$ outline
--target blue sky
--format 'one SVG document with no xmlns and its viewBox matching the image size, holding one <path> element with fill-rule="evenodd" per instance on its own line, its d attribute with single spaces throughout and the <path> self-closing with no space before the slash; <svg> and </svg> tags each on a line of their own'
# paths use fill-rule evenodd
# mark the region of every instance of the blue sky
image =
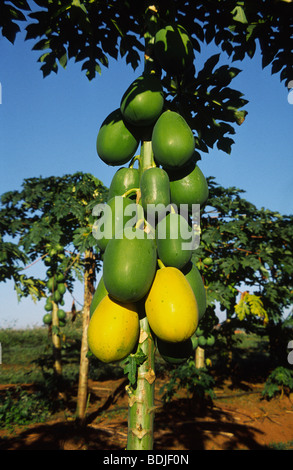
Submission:
<svg viewBox="0 0 293 470">
<path fill-rule="evenodd" d="M 0 194 L 10 190 L 19 190 L 24 178 L 58 176 L 79 171 L 92 173 L 108 186 L 116 169 L 108 167 L 97 156 L 95 146 L 98 129 L 105 117 L 120 105 L 121 96 L 129 85 L 142 71 L 142 66 L 134 72 L 124 61 L 111 61 L 109 69 L 102 69 L 102 74 L 90 83 L 81 69 L 81 63 L 70 62 L 66 70 L 60 68 L 58 73 L 43 79 L 37 59 L 40 53 L 31 51 L 32 43 L 23 41 L 23 35 L 19 35 L 14 46 L 0 36 L 0 80 L 2 88 L 2 103 L 0 107 Z M 249 103 L 246 107 L 248 115 L 242 126 L 236 128 L 235 143 L 230 157 L 217 149 L 203 155 L 199 165 L 205 176 L 214 176 L 219 184 L 226 186 L 235 186 L 246 191 L 245 198 L 259 207 L 264 207 L 286 214 L 293 214 L 293 160 L 292 129 L 293 105 L 288 103 L 288 91 L 277 75 L 271 75 L 269 68 L 262 70 L 260 56 L 257 52 L 255 59 L 233 64 L 243 70 L 230 86 L 243 92 Z M 0 313 L 0 327 L 14 326 L 19 327 L 42 324 L 43 306 L 26 299 L 18 305 L 12 283 L 1 283 L 0 288 L 1 300 Z M 215 47 L 209 47 L 195 62 L 199 70 L 209 54 L 219 52 Z M 75 298 L 82 302 L 82 286 L 77 286 Z M 65 308 L 70 308 L 72 298 L 67 294 Z M 27 274 L 32 275 L 38 267 L 34 265 Z M 223 55 L 223 63 L 229 62 Z"/>
</svg>

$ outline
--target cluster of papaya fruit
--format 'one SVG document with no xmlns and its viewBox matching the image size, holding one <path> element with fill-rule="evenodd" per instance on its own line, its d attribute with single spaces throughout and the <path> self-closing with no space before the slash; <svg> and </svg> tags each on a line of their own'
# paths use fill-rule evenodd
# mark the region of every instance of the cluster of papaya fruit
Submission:
<svg viewBox="0 0 293 470">
<path fill-rule="evenodd" d="M 63 252 L 64 250 L 61 245 L 57 245 L 53 248 L 49 247 L 48 255 L 45 257 L 44 261 L 45 265 L 49 267 L 46 272 L 48 279 L 46 285 L 49 292 L 49 295 L 46 300 L 45 307 L 45 311 L 47 312 L 43 317 L 43 323 L 49 326 L 52 324 L 52 320 L 53 302 L 62 306 L 64 305 L 63 297 L 66 291 L 65 278 L 64 273 L 58 270 L 58 264 L 63 260 L 65 256 Z M 58 308 L 57 314 L 59 321 L 59 326 L 61 327 L 65 326 L 66 322 L 66 313 L 62 308 Z"/>
<path fill-rule="evenodd" d="M 192 130 L 182 115 L 169 109 L 164 95 L 161 78 L 156 72 L 152 71 L 140 76 L 129 86 L 123 95 L 119 107 L 106 118 L 100 127 L 97 138 L 97 153 L 103 162 L 111 166 L 120 166 L 114 175 L 110 185 L 107 203 L 96 226 L 97 245 L 103 253 L 103 273 L 93 298 L 88 333 L 89 348 L 96 357 L 105 363 L 122 360 L 135 350 L 139 337 L 139 320 L 142 315 L 146 315 L 159 352 L 164 359 L 176 363 L 187 359 L 193 349 L 192 338 L 206 309 L 206 294 L 202 278 L 197 268 L 192 262 L 192 242 L 186 246 L 184 242 L 192 239 L 191 215 L 194 204 L 204 205 L 208 197 L 208 187 L 205 177 L 193 159 L 195 142 Z M 157 32 L 154 45 L 155 59 L 169 72 L 188 69 L 193 59 L 193 49 L 186 31 L 179 26 L 168 26 Z M 187 211 L 183 216 L 177 208 L 183 204 Z M 140 143 L 141 147 L 140 157 L 135 155 Z M 133 167 L 138 159 L 138 168 Z"/>
</svg>

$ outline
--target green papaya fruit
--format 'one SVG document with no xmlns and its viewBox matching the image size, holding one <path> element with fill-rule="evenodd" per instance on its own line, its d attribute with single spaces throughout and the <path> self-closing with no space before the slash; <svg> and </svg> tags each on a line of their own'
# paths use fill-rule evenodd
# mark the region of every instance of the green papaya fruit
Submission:
<svg viewBox="0 0 293 470">
<path fill-rule="evenodd" d="M 66 312 L 62 309 L 58 309 L 57 314 L 59 320 L 65 320 L 66 318 Z"/>
<path fill-rule="evenodd" d="M 57 286 L 58 293 L 59 292 L 62 296 L 65 293 L 66 289 L 66 288 L 65 284 L 61 282 L 62 283 L 58 283 Z"/>
<path fill-rule="evenodd" d="M 195 332 L 190 339 L 191 339 L 193 351 L 194 350 L 198 347 L 198 337 Z"/>
<path fill-rule="evenodd" d="M 101 215 L 98 221 L 94 224 L 92 232 L 97 241 L 97 245 L 101 251 L 105 251 L 108 242 L 114 237 L 116 233 L 122 231 L 127 223 L 136 222 L 136 215 L 134 211 L 137 209 L 137 205 L 130 199 L 120 196 L 115 196 L 103 205 Z"/>
<path fill-rule="evenodd" d="M 202 328 L 198 327 L 195 332 L 195 335 L 198 337 L 203 336 L 204 332 L 204 330 Z"/>
<path fill-rule="evenodd" d="M 196 266 L 190 261 L 182 270 L 183 273 L 191 286 L 197 301 L 198 307 L 198 317 L 200 321 L 204 314 L 206 310 L 206 290 L 200 273 Z"/>
<path fill-rule="evenodd" d="M 63 273 L 59 272 L 60 273 L 56 273 L 55 277 L 57 282 L 59 282 L 57 283 L 61 282 L 65 280 L 65 275 Z"/>
<path fill-rule="evenodd" d="M 124 302 L 136 302 L 146 295 L 151 285 L 155 275 L 157 262 L 156 249 L 154 239 L 150 238 L 143 230 L 127 228 L 123 232 L 120 238 L 112 238 L 107 245 L 104 255 L 103 266 L 103 276 L 105 287 L 111 297 L 119 301 Z"/>
<path fill-rule="evenodd" d="M 57 290 L 55 291 L 54 291 L 52 295 L 52 299 L 54 302 L 59 303 L 62 298 L 62 294 Z"/>
<path fill-rule="evenodd" d="M 181 364 L 187 361 L 193 354 L 193 349 L 192 342 L 190 338 L 188 340 L 176 343 L 170 343 L 157 338 L 157 348 L 160 355 L 166 362 L 174 365 Z"/>
<path fill-rule="evenodd" d="M 47 284 L 46 284 L 48 289 L 50 292 L 54 292 L 57 288 L 57 281 L 54 275 L 48 279 Z"/>
<path fill-rule="evenodd" d="M 103 277 L 103 275 L 100 279 L 100 280 L 93 296 L 90 308 L 90 317 L 92 316 L 95 310 L 99 304 L 100 302 L 108 293 L 105 287 Z"/>
<path fill-rule="evenodd" d="M 161 115 L 154 126 L 152 134 L 152 145 L 155 161 L 167 169 L 182 167 L 184 165 L 188 162 L 194 153 L 195 143 L 194 137 L 191 129 L 183 117 L 179 113 L 168 110 L 161 114 Z"/>
<path fill-rule="evenodd" d="M 53 309 L 53 305 L 52 300 L 48 299 L 47 300 L 45 306 L 46 307 L 44 307 L 47 312 L 51 312 Z"/>
<path fill-rule="evenodd" d="M 211 347 L 212 346 L 215 344 L 215 337 L 211 334 L 209 334 L 206 340 L 206 345 Z"/>
<path fill-rule="evenodd" d="M 122 165 L 128 162 L 134 155 L 138 146 L 139 141 L 134 134 L 129 125 L 127 125 L 123 119 L 120 109 L 118 108 L 108 115 L 108 116 L 104 121 L 101 126 L 98 133 L 96 145 L 98 155 L 104 163 L 111 166 Z"/>
<path fill-rule="evenodd" d="M 160 78 L 153 74 L 148 74 L 146 75 L 142 75 L 133 81 L 122 97 L 120 107 L 123 117 L 129 124 L 139 126 L 148 126 L 154 123 L 162 112 L 164 103 L 164 94 Z"/>
<path fill-rule="evenodd" d="M 136 168 L 121 167 L 123 168 L 118 169 L 116 173 L 115 173 L 113 177 L 110 185 L 107 199 L 108 201 L 115 196 L 121 196 L 129 190 L 134 188 L 138 188 L 139 186 L 140 177 L 139 170 Z"/>
<path fill-rule="evenodd" d="M 187 220 L 181 215 L 177 213 L 169 213 L 162 220 L 158 222 L 156 229 L 156 240 L 158 256 L 165 266 L 172 266 L 181 269 L 190 261 L 192 254 L 192 232 Z"/>
<path fill-rule="evenodd" d="M 43 316 L 43 320 L 44 324 L 49 325 L 52 323 L 52 314 L 48 313 Z"/>
<path fill-rule="evenodd" d="M 194 57 L 193 45 L 186 30 L 180 25 L 169 25 L 161 29 L 156 33 L 154 47 L 155 57 L 163 69 L 172 75 L 177 75 L 189 69 L 193 63 Z"/>
<path fill-rule="evenodd" d="M 191 162 L 191 163 L 177 171 L 167 171 L 170 179 L 170 186 L 171 202 L 179 206 L 181 204 L 188 204 L 189 211 L 192 211 L 192 204 L 199 204 L 202 206 L 206 203 L 209 193 L 208 184 L 202 172 L 195 162 Z"/>
<path fill-rule="evenodd" d="M 198 344 L 201 348 L 202 347 L 206 346 L 206 338 L 203 336 L 199 336 L 198 339 Z"/>
<path fill-rule="evenodd" d="M 170 192 L 169 179 L 168 175 L 164 169 L 156 167 L 151 167 L 144 171 L 142 174 L 140 182 L 141 198 L 141 202 L 146 218 L 151 225 L 154 225 L 156 220 L 166 215 L 166 211 L 169 209 L 170 201 Z"/>
</svg>

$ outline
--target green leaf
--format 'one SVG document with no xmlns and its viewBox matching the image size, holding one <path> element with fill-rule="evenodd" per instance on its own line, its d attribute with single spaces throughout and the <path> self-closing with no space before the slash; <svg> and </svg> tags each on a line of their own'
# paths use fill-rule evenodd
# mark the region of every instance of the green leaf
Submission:
<svg viewBox="0 0 293 470">
<path fill-rule="evenodd" d="M 140 346 L 139 346 L 135 354 L 131 354 L 121 363 L 123 368 L 124 368 L 124 374 L 127 375 L 129 382 L 131 386 L 135 387 L 137 379 L 137 368 L 144 363 L 147 358 L 147 357 L 142 351 Z"/>
<path fill-rule="evenodd" d="M 231 13 L 233 16 L 234 21 L 240 22 L 241 23 L 246 24 L 248 23 L 243 7 L 239 5 L 237 5 L 232 11 Z"/>
</svg>

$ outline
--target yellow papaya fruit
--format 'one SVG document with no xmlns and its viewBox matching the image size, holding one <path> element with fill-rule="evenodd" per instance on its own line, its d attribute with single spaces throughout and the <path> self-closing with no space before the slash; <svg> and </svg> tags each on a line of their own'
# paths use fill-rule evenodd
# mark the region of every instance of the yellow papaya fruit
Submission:
<svg viewBox="0 0 293 470">
<path fill-rule="evenodd" d="M 157 337 L 164 341 L 173 342 L 179 342 L 184 341 L 191 337 L 197 328 L 198 322 L 198 307 L 196 299 L 192 289 L 189 283 L 181 271 L 174 267 L 163 267 L 157 271 L 151 288 L 146 298 L 145 307 L 146 315 L 150 326 Z"/>
<path fill-rule="evenodd" d="M 134 348 L 138 340 L 139 334 L 139 318 L 136 305 L 132 303 L 121 303 L 110 298 L 107 294 L 97 306 L 90 320 L 88 328 L 88 344 L 91 351 L 98 359 L 105 363 L 114 362 L 121 360 L 128 356 Z"/>
</svg>

